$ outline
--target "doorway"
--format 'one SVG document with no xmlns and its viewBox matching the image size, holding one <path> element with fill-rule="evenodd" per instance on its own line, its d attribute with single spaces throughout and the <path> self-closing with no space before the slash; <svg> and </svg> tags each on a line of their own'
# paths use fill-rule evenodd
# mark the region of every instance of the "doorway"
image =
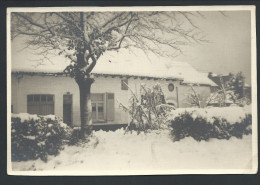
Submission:
<svg viewBox="0 0 260 185">
<path fill-rule="evenodd" d="M 70 94 L 66 94 L 64 95 L 63 96 L 63 122 L 70 126 L 72 126 L 72 95 Z"/>
</svg>

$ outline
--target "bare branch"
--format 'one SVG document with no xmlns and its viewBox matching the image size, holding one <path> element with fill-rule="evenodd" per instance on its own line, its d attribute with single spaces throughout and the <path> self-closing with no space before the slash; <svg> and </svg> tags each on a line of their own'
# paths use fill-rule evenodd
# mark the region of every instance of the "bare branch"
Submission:
<svg viewBox="0 0 260 185">
<path fill-rule="evenodd" d="M 23 15 L 23 14 L 15 12 L 13 14 L 17 16 L 22 18 L 32 25 L 40 28 L 45 29 L 45 27 L 35 22 L 28 17 Z"/>
<path fill-rule="evenodd" d="M 158 55 L 168 57 L 175 57 L 183 52 L 182 47 L 192 43 L 198 43 L 205 42 L 205 39 L 201 36 L 198 28 L 194 23 L 192 18 L 202 17 L 199 12 L 196 16 L 194 12 L 165 12 L 158 11 L 154 12 L 55 12 L 33 13 L 13 13 L 14 17 L 11 30 L 12 38 L 22 35 L 28 36 L 27 46 L 32 46 L 33 50 L 40 54 L 44 51 L 45 60 L 48 52 L 51 56 L 52 51 L 56 51 L 59 55 L 63 55 L 77 65 L 70 65 L 69 70 L 74 78 L 76 71 L 80 71 L 79 75 L 89 75 L 94 68 L 99 58 L 104 52 L 112 50 L 118 50 L 121 48 L 126 48 L 130 50 L 134 48 L 142 49 L 149 59 L 149 53 L 152 52 Z"/>
<path fill-rule="evenodd" d="M 109 24 L 114 22 L 117 18 L 121 17 L 124 13 L 123 11 L 122 13 L 118 14 L 109 20 L 105 23 L 104 24 L 103 26 L 102 24 L 102 28 L 104 28 Z"/>
</svg>

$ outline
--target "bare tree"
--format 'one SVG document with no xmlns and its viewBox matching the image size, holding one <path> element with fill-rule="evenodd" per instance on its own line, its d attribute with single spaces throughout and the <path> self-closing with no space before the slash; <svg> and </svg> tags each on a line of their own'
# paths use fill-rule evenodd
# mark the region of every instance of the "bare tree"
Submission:
<svg viewBox="0 0 260 185">
<path fill-rule="evenodd" d="M 237 95 L 236 97 L 234 90 L 230 87 L 230 85 L 232 78 L 225 82 L 223 78 L 221 76 L 220 79 L 220 84 L 218 90 L 211 95 L 214 97 L 215 102 L 217 102 L 218 103 L 220 107 L 225 106 L 227 106 L 227 104 L 235 103 L 237 99 Z M 213 101 L 213 98 L 212 99 Z"/>
<path fill-rule="evenodd" d="M 147 54 L 150 52 L 163 56 L 171 57 L 182 53 L 182 46 L 192 43 L 199 43 L 205 41 L 201 35 L 200 29 L 194 24 L 194 19 L 199 17 L 203 18 L 200 12 L 52 12 L 36 13 L 12 12 L 11 29 L 12 39 L 21 35 L 27 36 L 27 40 L 26 45 L 41 54 L 48 58 L 48 54 L 52 54 L 56 52 L 60 55 L 63 55 L 70 60 L 70 65 L 63 71 L 74 78 L 79 87 L 80 93 L 80 108 L 82 137 L 86 137 L 90 130 L 88 126 L 92 124 L 91 113 L 91 107 L 90 92 L 91 86 L 94 81 L 91 72 L 97 63 L 99 58 L 104 52 L 112 50 L 118 50 L 121 48 L 126 48 L 130 49 L 134 47 L 141 49 Z"/>
</svg>

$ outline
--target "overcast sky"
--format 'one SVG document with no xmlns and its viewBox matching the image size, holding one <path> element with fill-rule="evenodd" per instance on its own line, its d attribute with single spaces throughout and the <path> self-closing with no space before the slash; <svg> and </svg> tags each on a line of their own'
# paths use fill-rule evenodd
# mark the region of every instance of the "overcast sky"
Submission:
<svg viewBox="0 0 260 185">
<path fill-rule="evenodd" d="M 246 82 L 249 83 L 251 82 L 251 31 L 250 11 L 229 11 L 225 12 L 225 16 L 218 12 L 204 12 L 205 19 L 199 19 L 196 23 L 204 32 L 207 36 L 207 39 L 211 42 L 200 45 L 195 45 L 191 47 L 186 48 L 184 52 L 185 56 L 180 56 L 176 58 L 176 60 L 189 62 L 190 64 L 198 70 L 205 72 L 209 72 L 209 71 L 221 74 L 225 74 L 230 72 L 235 73 L 242 71 L 246 78 Z"/>
<path fill-rule="evenodd" d="M 200 18 L 196 19 L 195 24 L 204 32 L 209 43 L 205 43 L 200 45 L 196 44 L 197 45 L 187 46 L 184 50 L 184 55 L 178 56 L 173 60 L 180 61 L 184 61 L 189 63 L 198 70 L 204 72 L 212 72 L 220 74 L 226 74 L 230 72 L 235 73 L 242 71 L 246 78 L 246 82 L 251 83 L 251 34 L 250 11 L 231 11 L 225 12 L 226 17 L 220 13 L 221 12 L 203 12 L 204 18 Z M 21 58 L 25 58 L 29 54 L 25 51 L 17 52 L 20 47 L 18 43 L 20 41 L 18 40 L 12 43 L 12 62 L 14 66 L 16 60 L 20 62 Z"/>
</svg>

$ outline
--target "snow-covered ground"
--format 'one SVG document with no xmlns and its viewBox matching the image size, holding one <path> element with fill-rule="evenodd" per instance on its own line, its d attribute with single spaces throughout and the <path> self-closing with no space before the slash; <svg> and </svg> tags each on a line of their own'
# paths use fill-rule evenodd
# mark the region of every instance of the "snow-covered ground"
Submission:
<svg viewBox="0 0 260 185">
<path fill-rule="evenodd" d="M 245 136 L 241 140 L 233 137 L 229 140 L 210 139 L 209 141 L 204 141 L 198 142 L 189 137 L 177 142 L 172 142 L 169 135 L 169 131 L 155 131 L 146 134 L 142 133 L 138 135 L 137 132 L 127 133 L 123 130 L 118 130 L 113 132 L 97 131 L 93 133 L 94 136 L 89 143 L 79 146 L 66 146 L 64 150 L 56 157 L 50 156 L 46 163 L 40 160 L 19 162 L 13 162 L 12 167 L 14 171 L 33 171 L 52 170 L 61 171 L 65 170 L 72 171 L 85 171 L 86 173 L 95 171 L 98 172 L 121 170 L 131 173 L 132 171 L 155 170 L 207 169 L 251 169 L 252 147 L 251 135 Z"/>
</svg>

